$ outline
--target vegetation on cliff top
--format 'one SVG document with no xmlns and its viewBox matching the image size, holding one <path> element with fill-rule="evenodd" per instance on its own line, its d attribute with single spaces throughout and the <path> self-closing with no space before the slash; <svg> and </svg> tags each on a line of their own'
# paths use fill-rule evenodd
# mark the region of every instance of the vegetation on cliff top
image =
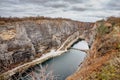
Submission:
<svg viewBox="0 0 120 80">
<path fill-rule="evenodd" d="M 106 63 L 106 64 L 101 67 L 98 71 L 94 71 L 86 80 L 119 80 L 120 78 L 120 52 L 114 53 L 114 56 L 107 62 Z"/>
<path fill-rule="evenodd" d="M 24 21 L 32 21 L 45 20 L 49 20 L 62 21 L 64 20 L 69 21 L 73 21 L 73 20 L 65 18 L 53 18 L 41 16 L 36 16 L 38 17 L 25 17 L 21 18 L 17 17 L 10 17 L 8 18 L 4 17 L 0 17 L 0 25 L 3 25 L 7 23 L 19 22 Z M 77 22 L 78 22 L 78 21 L 77 20 Z"/>
<path fill-rule="evenodd" d="M 96 34 L 95 39 L 89 52 L 89 55 L 83 63 L 81 67 L 81 69 L 71 76 L 66 79 L 71 80 L 119 80 L 120 78 L 120 74 L 119 76 L 120 72 L 120 18 L 117 18 L 112 17 L 108 18 L 105 22 L 104 20 L 96 22 Z"/>
<path fill-rule="evenodd" d="M 96 55 L 100 57 L 107 55 L 109 55 L 110 56 L 108 60 L 104 62 L 101 62 L 102 64 L 103 65 L 96 70 L 92 72 L 93 73 L 89 75 L 86 79 L 87 80 L 119 80 L 120 78 L 120 18 L 109 18 L 107 21 L 101 24 L 100 25 L 97 29 L 97 34 L 96 38 L 98 41 L 99 42 L 95 45 L 99 46 L 95 49 L 97 49 L 95 56 Z M 100 39 L 97 39 L 98 38 Z"/>
</svg>

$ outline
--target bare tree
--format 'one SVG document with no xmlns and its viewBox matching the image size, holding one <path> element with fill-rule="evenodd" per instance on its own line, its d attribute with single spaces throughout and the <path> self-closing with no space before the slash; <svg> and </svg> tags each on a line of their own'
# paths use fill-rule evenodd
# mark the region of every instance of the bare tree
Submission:
<svg viewBox="0 0 120 80">
<path fill-rule="evenodd" d="M 53 73 L 53 71 L 51 71 L 47 72 L 48 65 L 47 64 L 44 68 L 41 64 L 40 67 L 40 68 L 39 72 L 40 70 L 39 74 L 35 74 L 32 70 L 32 74 L 31 72 L 32 76 L 31 74 L 33 80 L 57 80 L 57 75 L 56 77 Z"/>
<path fill-rule="evenodd" d="M 14 76 L 14 79 L 11 80 L 58 80 L 58 77 L 53 74 L 53 71 L 47 71 L 48 65 L 44 66 L 44 68 L 41 64 L 40 66 L 40 69 L 35 69 L 40 73 L 37 73 L 32 70 L 32 72 L 28 73 L 25 72 L 27 75 L 23 77 L 21 76 L 23 75 L 19 75 L 20 78 L 18 78 Z"/>
</svg>

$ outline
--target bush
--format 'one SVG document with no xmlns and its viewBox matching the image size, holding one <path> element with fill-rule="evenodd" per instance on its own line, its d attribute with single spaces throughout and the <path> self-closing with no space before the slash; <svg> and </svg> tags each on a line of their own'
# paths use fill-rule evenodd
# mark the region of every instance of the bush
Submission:
<svg viewBox="0 0 120 80">
<path fill-rule="evenodd" d="M 97 29 L 98 36 L 101 36 L 107 34 L 105 33 L 109 33 L 109 31 L 108 27 L 107 27 L 102 23 Z"/>
</svg>

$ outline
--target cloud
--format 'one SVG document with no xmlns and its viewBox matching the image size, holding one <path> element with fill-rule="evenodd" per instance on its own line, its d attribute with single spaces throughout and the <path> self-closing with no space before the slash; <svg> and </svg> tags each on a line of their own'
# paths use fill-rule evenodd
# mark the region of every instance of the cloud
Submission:
<svg viewBox="0 0 120 80">
<path fill-rule="evenodd" d="M 48 7 L 57 8 L 65 8 L 69 7 L 69 3 L 67 2 L 61 1 L 57 1 L 57 0 L 53 2 L 48 2 L 44 4 L 44 7 Z"/>
<path fill-rule="evenodd" d="M 120 0 L 110 0 L 106 5 L 106 9 L 113 10 L 120 10 Z"/>
<path fill-rule="evenodd" d="M 88 0 L 62 0 L 68 2 L 71 4 L 82 3 L 86 2 Z"/>
<path fill-rule="evenodd" d="M 39 15 L 40 16 L 57 17 L 71 18 L 72 19 L 86 21 L 88 20 L 93 21 L 103 18 L 110 16 L 120 16 L 120 0 L 0 0 L 0 16 L 6 16 L 4 17 L 13 16 L 21 17 L 26 16 L 35 16 Z M 92 19 L 93 17 L 93 20 Z"/>
<path fill-rule="evenodd" d="M 72 7 L 71 10 L 76 11 L 85 11 L 86 9 L 87 8 L 77 7 Z"/>
</svg>

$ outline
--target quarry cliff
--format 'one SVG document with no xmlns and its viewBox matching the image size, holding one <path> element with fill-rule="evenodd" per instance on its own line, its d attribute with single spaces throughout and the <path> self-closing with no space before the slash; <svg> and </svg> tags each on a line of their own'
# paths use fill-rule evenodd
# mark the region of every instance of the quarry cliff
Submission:
<svg viewBox="0 0 120 80">
<path fill-rule="evenodd" d="M 55 18 L 35 17 L 28 17 L 26 18 L 0 18 L 0 74 L 4 73 L 17 67 L 26 63 L 31 62 L 39 58 L 44 54 L 46 54 L 52 50 L 53 49 L 57 51 L 69 49 L 74 42 L 80 39 L 84 39 L 88 44 L 90 48 L 90 49 L 87 53 L 87 57 L 77 71 L 72 75 L 67 78 L 67 80 L 104 80 L 102 79 L 109 80 L 119 80 L 120 78 L 119 73 L 120 65 L 119 67 L 120 61 L 120 18 L 111 17 L 106 20 L 101 20 L 94 23 L 86 22 L 74 21 L 69 19 Z M 1 77 L 0 75 L 0 79 L 3 79 L 3 74 Z M 113 74 L 108 74 L 111 73 Z"/>
<path fill-rule="evenodd" d="M 57 50 L 57 49 L 61 50 L 65 48 L 70 42 L 77 38 L 82 38 L 87 40 L 90 45 L 92 41 L 89 41 L 94 37 L 92 36 L 88 36 L 92 34 L 92 29 L 94 25 L 94 23 L 82 22 L 74 21 L 67 19 L 56 18 L 54 19 L 48 18 L 44 18 L 38 17 L 40 18 L 31 17 L 29 18 L 0 18 L 0 73 L 2 73 L 14 68 L 18 66 L 36 59 L 37 57 L 38 59 L 41 55 L 46 53 L 53 49 Z M 60 46 L 63 45 L 62 47 Z M 66 44 L 65 42 L 66 40 Z M 64 46 L 63 44 L 64 42 Z"/>
</svg>

